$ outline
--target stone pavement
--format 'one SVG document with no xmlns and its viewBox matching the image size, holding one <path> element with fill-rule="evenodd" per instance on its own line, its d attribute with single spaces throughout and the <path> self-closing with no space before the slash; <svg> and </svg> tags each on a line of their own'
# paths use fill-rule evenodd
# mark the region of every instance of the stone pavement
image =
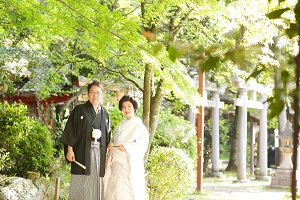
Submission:
<svg viewBox="0 0 300 200">
<path fill-rule="evenodd" d="M 291 194 L 289 189 L 271 187 L 271 180 L 267 181 L 261 181 L 254 179 L 250 179 L 246 182 L 237 182 L 235 177 L 226 177 L 222 178 L 205 178 L 202 184 L 203 184 L 202 194 L 205 195 L 205 199 L 210 200 L 269 200 L 280 200 L 291 199 Z"/>
</svg>

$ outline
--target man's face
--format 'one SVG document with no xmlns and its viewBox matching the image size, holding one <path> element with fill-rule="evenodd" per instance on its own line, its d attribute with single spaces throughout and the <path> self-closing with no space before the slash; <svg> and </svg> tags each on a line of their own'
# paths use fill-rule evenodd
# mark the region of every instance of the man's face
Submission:
<svg viewBox="0 0 300 200">
<path fill-rule="evenodd" d="M 88 93 L 89 101 L 94 105 L 99 104 L 99 103 L 102 99 L 102 92 L 101 88 L 95 85 L 93 85 L 90 89 Z"/>
</svg>

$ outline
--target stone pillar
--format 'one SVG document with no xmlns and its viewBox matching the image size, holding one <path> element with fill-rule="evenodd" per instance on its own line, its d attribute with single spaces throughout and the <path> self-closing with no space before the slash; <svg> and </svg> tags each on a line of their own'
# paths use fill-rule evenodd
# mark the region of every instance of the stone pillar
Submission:
<svg viewBox="0 0 300 200">
<path fill-rule="evenodd" d="M 247 138 L 247 108 L 246 104 L 247 100 L 247 92 L 246 88 L 241 88 L 239 89 L 240 93 L 240 97 L 238 97 L 242 100 L 243 104 L 244 105 L 240 107 L 239 111 L 240 111 L 239 115 L 238 124 L 238 144 L 237 163 L 237 177 L 238 181 L 246 181 L 246 158 Z"/>
<path fill-rule="evenodd" d="M 212 175 L 215 176 L 220 176 L 222 173 L 219 172 L 219 130 L 219 107 L 220 102 L 219 93 L 216 91 L 214 91 L 213 94 L 214 107 L 212 109 Z"/>
<path fill-rule="evenodd" d="M 284 131 L 286 127 L 287 121 L 288 123 L 287 118 L 286 107 L 284 107 L 284 108 L 279 115 L 278 120 L 279 129 L 279 133 L 285 132 Z"/>
<path fill-rule="evenodd" d="M 196 127 L 196 116 L 197 116 L 196 112 L 194 112 L 190 107 L 188 110 L 188 121 L 190 121 L 192 125 L 195 125 Z M 198 77 L 196 78 L 194 78 L 194 87 L 197 88 L 199 87 Z"/>
<path fill-rule="evenodd" d="M 255 135 L 257 133 L 254 133 L 253 122 L 253 120 L 250 120 L 250 174 L 253 175 L 254 175 L 254 151 Z"/>
<path fill-rule="evenodd" d="M 281 156 L 279 148 L 280 144 L 278 137 L 279 135 L 279 130 L 277 129 L 274 130 L 275 144 L 274 143 L 275 147 L 275 165 L 276 167 L 280 165 Z"/>
<path fill-rule="evenodd" d="M 219 162 L 220 164 L 219 153 L 220 155 L 219 148 L 219 110 L 224 107 L 224 102 L 221 102 L 219 96 L 220 93 L 224 93 L 225 89 L 224 85 L 218 88 L 216 84 L 208 82 L 206 82 L 206 85 L 203 97 L 205 100 L 205 107 L 207 108 L 211 108 L 212 129 L 212 170 L 210 174 L 209 175 L 214 177 L 218 177 L 222 176 L 222 174 L 219 170 Z M 207 99 L 207 94 L 208 90 L 212 95 L 211 100 Z"/>
<path fill-rule="evenodd" d="M 188 121 L 192 122 L 190 123 L 194 125 L 196 124 L 196 115 L 191 108 L 189 108 L 188 113 Z"/>
<path fill-rule="evenodd" d="M 275 148 L 279 147 L 279 142 L 278 135 L 279 131 L 280 130 L 276 129 L 274 131 L 274 144 Z"/>
<path fill-rule="evenodd" d="M 263 93 L 262 94 L 261 100 L 263 103 L 263 107 L 260 112 L 260 123 L 259 142 L 259 161 L 258 165 L 259 169 L 257 175 L 256 173 L 256 178 L 261 179 L 268 179 L 267 168 L 268 168 L 267 163 L 268 156 L 267 153 L 267 141 L 268 137 L 267 133 L 267 115 L 268 103 L 266 102 L 267 98 L 267 95 Z"/>
<path fill-rule="evenodd" d="M 286 127 L 287 121 L 287 114 L 286 107 L 284 107 L 284 108 L 281 112 L 278 117 L 278 125 L 279 133 L 285 132 L 284 131 Z M 275 153 L 276 155 L 274 156 L 279 157 L 279 160 L 277 160 L 276 165 L 277 166 L 279 166 L 281 163 L 283 159 L 283 155 L 281 151 L 279 149 L 280 145 L 281 147 L 281 142 L 279 139 L 279 147 L 277 148 L 276 149 Z"/>
</svg>

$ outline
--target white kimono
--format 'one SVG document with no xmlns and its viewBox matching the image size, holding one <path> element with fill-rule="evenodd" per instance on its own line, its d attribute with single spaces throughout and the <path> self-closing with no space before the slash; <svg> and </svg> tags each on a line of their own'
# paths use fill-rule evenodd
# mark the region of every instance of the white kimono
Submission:
<svg viewBox="0 0 300 200">
<path fill-rule="evenodd" d="M 111 149 L 108 154 L 107 170 L 105 176 L 105 200 L 146 200 L 146 190 L 145 177 L 144 158 L 145 154 L 148 147 L 149 139 L 149 133 L 139 117 L 134 117 L 129 120 L 125 119 L 119 123 L 114 131 L 113 136 L 113 145 L 123 145 L 127 152 L 123 152 L 115 148 Z"/>
</svg>

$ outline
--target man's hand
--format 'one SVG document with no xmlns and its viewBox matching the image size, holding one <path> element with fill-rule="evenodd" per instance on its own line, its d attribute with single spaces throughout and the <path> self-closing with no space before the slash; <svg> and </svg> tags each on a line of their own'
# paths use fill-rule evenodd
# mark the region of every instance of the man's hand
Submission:
<svg viewBox="0 0 300 200">
<path fill-rule="evenodd" d="M 75 161 L 75 155 L 73 151 L 73 148 L 70 146 L 68 146 L 68 151 L 66 156 L 67 160 L 69 160 L 71 162 Z"/>
</svg>

